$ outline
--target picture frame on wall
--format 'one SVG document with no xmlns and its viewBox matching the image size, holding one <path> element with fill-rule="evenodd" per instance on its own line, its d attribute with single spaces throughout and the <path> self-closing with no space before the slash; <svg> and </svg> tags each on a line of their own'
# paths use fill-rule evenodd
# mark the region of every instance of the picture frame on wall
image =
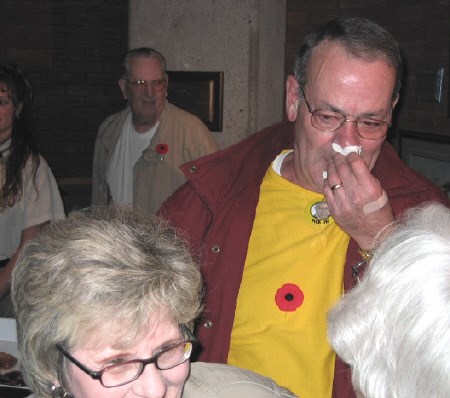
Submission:
<svg viewBox="0 0 450 398">
<path fill-rule="evenodd" d="M 203 121 L 210 131 L 222 132 L 223 128 L 223 84 L 224 72 L 202 72 L 180 71 L 168 71 L 168 100 L 173 104 L 197 116 Z"/>
</svg>

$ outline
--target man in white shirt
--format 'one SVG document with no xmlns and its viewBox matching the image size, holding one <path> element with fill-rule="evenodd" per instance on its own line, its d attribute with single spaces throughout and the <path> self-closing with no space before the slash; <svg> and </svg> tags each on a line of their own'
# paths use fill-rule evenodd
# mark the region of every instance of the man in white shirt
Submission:
<svg viewBox="0 0 450 398">
<path fill-rule="evenodd" d="M 124 72 L 119 81 L 119 86 L 128 106 L 125 110 L 110 116 L 101 124 L 95 145 L 93 171 L 92 205 L 105 205 L 110 203 L 133 204 L 152 213 L 156 212 L 165 199 L 186 181 L 179 168 L 180 165 L 217 150 L 216 144 L 209 130 L 197 117 L 170 104 L 167 100 L 168 77 L 166 71 L 166 63 L 162 54 L 152 49 L 145 47 L 131 50 L 125 55 L 123 63 Z"/>
</svg>

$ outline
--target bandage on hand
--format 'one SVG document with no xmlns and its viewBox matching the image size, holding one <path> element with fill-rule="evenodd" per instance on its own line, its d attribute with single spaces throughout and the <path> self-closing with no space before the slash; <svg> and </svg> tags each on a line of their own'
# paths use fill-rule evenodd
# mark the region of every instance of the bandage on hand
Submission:
<svg viewBox="0 0 450 398">
<path fill-rule="evenodd" d="M 369 214 L 374 212 L 384 207 L 388 201 L 388 198 L 386 193 L 383 189 L 383 194 L 376 200 L 367 204 L 363 206 L 363 211 L 365 214 Z"/>
</svg>

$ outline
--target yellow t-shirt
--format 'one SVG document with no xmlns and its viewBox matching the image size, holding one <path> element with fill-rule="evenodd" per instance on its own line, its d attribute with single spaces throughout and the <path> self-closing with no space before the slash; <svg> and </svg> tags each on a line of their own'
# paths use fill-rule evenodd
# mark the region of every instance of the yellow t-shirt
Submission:
<svg viewBox="0 0 450 398">
<path fill-rule="evenodd" d="M 331 396 L 335 356 L 327 341 L 326 330 L 326 312 L 342 295 L 343 272 L 349 236 L 337 226 L 327 212 L 323 216 L 324 199 L 322 195 L 302 188 L 281 177 L 270 166 L 262 182 L 261 190 L 238 298 L 228 358 L 228 363 L 255 371 L 272 378 L 279 384 L 287 387 L 302 398 L 322 398 Z"/>
</svg>

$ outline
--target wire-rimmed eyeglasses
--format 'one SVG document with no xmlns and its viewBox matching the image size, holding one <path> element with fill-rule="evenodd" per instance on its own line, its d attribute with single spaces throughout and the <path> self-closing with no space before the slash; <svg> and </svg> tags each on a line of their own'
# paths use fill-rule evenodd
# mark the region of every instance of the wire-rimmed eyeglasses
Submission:
<svg viewBox="0 0 450 398">
<path fill-rule="evenodd" d="M 139 90 L 141 90 L 150 86 L 153 90 L 158 92 L 163 90 L 166 86 L 167 80 L 165 79 L 159 79 L 157 80 L 138 80 L 132 81 L 126 80 L 127 83 L 133 88 Z"/>
<path fill-rule="evenodd" d="M 320 131 L 327 133 L 331 133 L 339 129 L 345 122 L 353 123 L 356 125 L 358 134 L 361 138 L 372 140 L 377 140 L 384 139 L 391 124 L 389 120 L 389 122 L 374 119 L 370 117 L 358 117 L 353 120 L 349 120 L 347 115 L 327 109 L 317 109 L 313 110 L 306 98 L 303 88 L 301 88 L 301 91 L 309 112 L 311 113 L 311 124 Z M 390 115 L 392 115 L 392 111 L 391 109 Z"/>
<path fill-rule="evenodd" d="M 166 347 L 162 348 L 151 357 L 147 359 L 135 359 L 110 365 L 98 371 L 91 370 L 84 365 L 75 358 L 60 344 L 56 345 L 57 349 L 69 360 L 75 365 L 95 380 L 99 380 L 102 385 L 107 388 L 118 387 L 129 383 L 139 378 L 147 365 L 154 363 L 157 369 L 162 370 L 169 370 L 185 362 L 190 358 L 196 339 L 185 325 L 181 325 L 180 328 L 189 338 Z"/>
</svg>

